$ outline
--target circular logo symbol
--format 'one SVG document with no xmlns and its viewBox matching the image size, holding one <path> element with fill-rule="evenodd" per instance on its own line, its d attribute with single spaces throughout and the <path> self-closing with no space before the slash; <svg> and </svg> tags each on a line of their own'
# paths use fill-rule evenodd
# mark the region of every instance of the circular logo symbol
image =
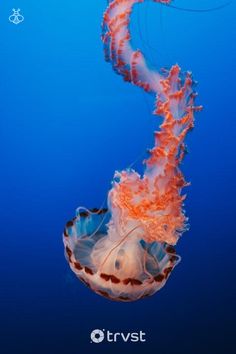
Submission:
<svg viewBox="0 0 236 354">
<path fill-rule="evenodd" d="M 93 330 L 90 337 L 91 337 L 92 342 L 97 343 L 101 343 L 104 339 L 104 332 L 98 329 L 94 330 Z"/>
</svg>

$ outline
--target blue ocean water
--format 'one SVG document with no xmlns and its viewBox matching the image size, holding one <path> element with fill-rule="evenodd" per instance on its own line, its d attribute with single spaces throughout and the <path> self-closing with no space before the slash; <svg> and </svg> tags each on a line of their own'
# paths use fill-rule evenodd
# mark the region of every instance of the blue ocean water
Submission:
<svg viewBox="0 0 236 354">
<path fill-rule="evenodd" d="M 235 154 L 236 150 L 235 101 L 235 3 L 215 12 L 197 12 L 181 11 L 148 1 L 136 7 L 132 19 L 133 44 L 142 49 L 150 63 L 155 67 L 170 66 L 178 62 L 183 70 L 191 70 L 198 83 L 198 103 L 204 105 L 204 111 L 196 115 L 196 127 L 187 139 L 189 153 L 185 158 L 182 168 L 191 185 L 186 191 L 188 195 L 185 208 L 190 220 L 191 228 L 180 241 L 177 248 L 182 260 L 163 289 L 152 298 L 134 303 L 114 303 L 94 294 L 75 278 L 64 257 L 62 234 L 65 222 L 73 218 L 77 206 L 99 207 L 106 197 L 114 171 L 128 166 L 153 144 L 153 131 L 160 123 L 151 115 L 154 98 L 122 80 L 104 60 L 100 32 L 100 24 L 107 1 L 42 0 L 37 2 L 22 0 L 9 0 L 0 3 L 0 61 L 1 65 L 0 96 L 1 213 L 0 264 L 0 354 L 48 354 L 121 353 L 200 354 L 230 354 L 235 352 L 234 336 L 235 316 L 235 196 Z M 147 339 L 146 343 L 112 343 L 90 344 L 90 332 L 96 328 L 119 332 L 145 331 Z M 195 9 L 207 9 L 222 4 L 225 0 L 175 0 L 174 5 Z M 25 20 L 18 26 L 7 21 L 13 8 L 20 8 Z M 141 168 L 140 158 L 135 167 Z"/>
</svg>

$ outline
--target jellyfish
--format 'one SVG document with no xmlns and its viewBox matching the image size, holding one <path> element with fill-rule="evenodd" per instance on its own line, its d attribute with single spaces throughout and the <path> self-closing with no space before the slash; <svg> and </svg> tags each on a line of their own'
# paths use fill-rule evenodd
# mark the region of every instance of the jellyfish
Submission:
<svg viewBox="0 0 236 354">
<path fill-rule="evenodd" d="M 154 147 L 149 150 L 142 174 L 131 168 L 121 171 L 116 171 L 107 200 L 108 208 L 94 209 L 78 208 L 74 219 L 66 224 L 63 236 L 66 257 L 72 270 L 78 278 L 96 293 L 109 299 L 124 302 L 135 301 L 152 295 L 163 287 L 175 267 L 180 261 L 180 256 L 176 254 L 175 246 L 181 236 L 188 228 L 188 221 L 183 206 L 186 195 L 182 193 L 182 189 L 188 185 L 180 169 L 180 164 L 184 157 L 186 149 L 184 141 L 187 134 L 194 126 L 194 113 L 202 108 L 194 105 L 196 94 L 193 89 L 193 80 L 190 72 L 183 73 L 178 65 L 174 65 L 169 69 L 155 71 L 149 68 L 144 56 L 140 50 L 134 50 L 131 43 L 130 18 L 134 4 L 144 2 L 144 0 L 113 0 L 108 2 L 108 6 L 104 14 L 102 26 L 102 39 L 104 46 L 105 60 L 111 64 L 115 72 L 121 76 L 125 81 L 137 86 L 154 96 L 155 100 L 154 116 L 162 116 L 162 123 L 154 133 Z M 168 5 L 172 0 L 153 0 L 157 2 Z"/>
</svg>

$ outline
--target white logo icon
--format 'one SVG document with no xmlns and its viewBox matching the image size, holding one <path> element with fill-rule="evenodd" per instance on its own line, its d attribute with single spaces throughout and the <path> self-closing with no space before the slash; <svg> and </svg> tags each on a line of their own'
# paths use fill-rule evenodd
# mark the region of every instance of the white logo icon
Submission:
<svg viewBox="0 0 236 354">
<path fill-rule="evenodd" d="M 12 8 L 13 14 L 9 16 L 9 21 L 14 24 L 17 25 L 22 22 L 24 21 L 24 19 L 23 15 L 20 14 L 20 9 L 17 9 L 17 10 L 13 8 L 13 10 Z"/>
<path fill-rule="evenodd" d="M 105 335 L 104 335 L 103 331 L 102 331 L 98 329 L 94 330 L 93 330 L 90 337 L 91 337 L 92 342 L 97 343 L 101 343 L 104 339 Z"/>
</svg>

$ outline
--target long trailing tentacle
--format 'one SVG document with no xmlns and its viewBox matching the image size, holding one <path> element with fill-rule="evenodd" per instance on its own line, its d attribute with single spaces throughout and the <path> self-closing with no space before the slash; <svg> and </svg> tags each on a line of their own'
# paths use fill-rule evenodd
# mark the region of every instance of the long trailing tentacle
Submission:
<svg viewBox="0 0 236 354">
<path fill-rule="evenodd" d="M 181 189 L 187 185 L 179 167 L 185 153 L 185 147 L 184 140 L 187 134 L 194 126 L 194 112 L 202 108 L 194 106 L 196 94 L 193 89 L 193 81 L 191 73 L 183 74 L 179 66 L 175 65 L 169 70 L 163 70 L 155 71 L 150 69 L 143 54 L 139 49 L 135 50 L 132 46 L 129 24 L 132 11 L 135 4 L 144 2 L 144 0 L 112 0 L 109 4 L 104 16 L 102 38 L 104 45 L 105 58 L 112 66 L 116 73 L 122 76 L 124 80 L 131 83 L 156 96 L 154 114 L 163 117 L 163 122 L 159 130 L 155 131 L 155 145 L 150 151 L 150 156 L 145 162 L 146 168 L 142 177 L 132 169 L 116 173 L 114 183 L 109 195 L 109 203 L 112 213 L 112 219 L 111 224 L 116 226 L 119 230 L 123 234 L 137 222 L 141 223 L 145 232 L 146 241 L 153 241 L 166 242 L 170 244 L 175 244 L 180 236 L 187 228 L 187 219 L 183 210 L 183 203 L 185 196 L 181 195 Z M 167 5 L 171 5 L 171 0 L 152 0 L 156 2 Z"/>
</svg>

